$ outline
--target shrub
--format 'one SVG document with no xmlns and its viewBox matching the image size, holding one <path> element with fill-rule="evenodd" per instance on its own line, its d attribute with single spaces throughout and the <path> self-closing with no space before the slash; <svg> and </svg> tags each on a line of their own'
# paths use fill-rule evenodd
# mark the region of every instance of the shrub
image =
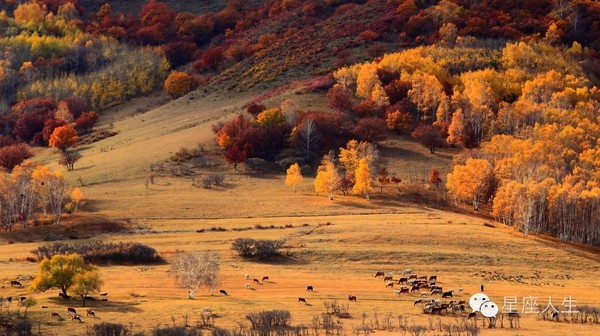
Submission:
<svg viewBox="0 0 600 336">
<path fill-rule="evenodd" d="M 75 244 L 59 242 L 41 246 L 30 252 L 40 261 L 58 254 L 66 255 L 71 254 L 78 254 L 82 256 L 86 262 L 98 264 L 116 263 L 121 264 L 129 264 L 152 263 L 157 262 L 161 260 L 155 249 L 143 244 L 131 242 L 109 243 L 98 241 L 91 241 L 91 242 Z"/>
<path fill-rule="evenodd" d="M 202 180 L 204 188 L 208 189 L 210 188 L 214 185 L 222 185 L 224 182 L 224 174 L 220 173 L 214 173 L 207 176 Z"/>
<path fill-rule="evenodd" d="M 165 81 L 164 87 L 167 94 L 168 94 L 174 98 L 178 98 L 184 96 L 192 90 L 192 77 L 187 74 L 183 72 L 172 72 Z"/>
<path fill-rule="evenodd" d="M 274 327 L 284 327 L 289 325 L 291 319 L 291 315 L 289 311 L 285 310 L 273 310 L 269 311 L 254 312 L 247 314 L 246 317 L 250 321 L 252 325 L 252 329 L 265 330 L 265 331 L 269 330 Z"/>
<path fill-rule="evenodd" d="M 279 254 L 279 250 L 282 247 L 284 242 L 280 240 L 257 240 L 249 238 L 237 238 L 232 244 L 232 249 L 238 252 L 239 255 L 245 258 L 256 258 L 260 260 L 265 260 L 270 258 Z"/>
<path fill-rule="evenodd" d="M 181 326 L 175 326 L 171 327 L 155 327 L 152 331 L 152 336 L 196 336 L 201 335 L 194 329 L 189 329 L 185 327 Z"/>
<path fill-rule="evenodd" d="M 20 143 L 3 147 L 0 148 L 0 166 L 1 166 L 9 170 L 11 170 L 16 166 L 22 163 L 23 161 L 32 156 L 32 154 L 24 144 Z"/>
<path fill-rule="evenodd" d="M 103 323 L 93 325 L 92 327 L 88 329 L 88 335 L 99 336 L 126 336 L 130 335 L 130 331 L 125 325 L 116 323 L 102 322 Z"/>
</svg>

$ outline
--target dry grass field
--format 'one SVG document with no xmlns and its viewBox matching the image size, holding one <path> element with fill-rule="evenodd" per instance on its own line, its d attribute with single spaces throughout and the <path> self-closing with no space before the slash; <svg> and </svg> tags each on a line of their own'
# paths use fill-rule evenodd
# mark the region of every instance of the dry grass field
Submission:
<svg viewBox="0 0 600 336">
<path fill-rule="evenodd" d="M 249 324 L 245 317 L 247 313 L 273 309 L 289 309 L 294 324 L 310 324 L 313 317 L 325 311 L 324 303 L 335 300 L 342 305 L 348 304 L 351 318 L 340 320 L 347 336 L 362 322 L 382 324 L 387 315 L 397 328 L 399 319 L 418 325 L 463 322 L 464 315 L 424 315 L 419 306 L 412 306 L 417 293 L 397 295 L 373 274 L 377 271 L 394 272 L 396 280 L 404 268 L 412 268 L 418 275 L 436 275 L 444 289 L 464 289 L 457 299 L 467 299 L 483 285 L 491 299 L 501 305 L 504 296 L 526 296 L 535 296 L 544 307 L 549 295 L 557 306 L 565 296 L 571 295 L 582 305 L 600 306 L 600 255 L 598 250 L 563 243 L 544 237 L 524 237 L 513 229 L 493 221 L 407 203 L 398 193 L 395 186 L 387 186 L 382 194 L 375 190 L 371 202 L 355 196 L 336 196 L 333 201 L 313 192 L 312 177 L 307 177 L 295 194 L 285 185 L 283 174 L 256 174 L 219 165 L 218 169 L 226 171 L 225 186 L 209 189 L 193 187 L 189 178 L 161 175 L 147 188 L 143 185 L 151 165 L 169 158 L 182 147 L 194 147 L 199 143 L 211 143 L 213 122 L 237 112 L 250 97 L 201 96 L 194 94 L 161 106 L 162 97 L 143 99 L 122 107 L 105 117 L 103 127 L 111 127 L 118 134 L 82 148 L 83 158 L 67 176 L 73 185 L 80 185 L 86 199 L 79 214 L 66 218 L 61 228 L 106 220 L 118 222 L 129 229 L 115 233 L 103 233 L 91 238 L 114 242 L 135 241 L 153 246 L 167 262 L 177 250 L 193 251 L 214 250 L 221 255 L 220 288 L 228 290 L 229 297 L 201 289 L 194 300 L 187 299 L 186 291 L 177 287 L 168 264 L 136 266 L 101 266 L 108 302 L 89 302 L 98 315 L 78 321 L 50 319 L 50 311 L 66 316 L 66 306 L 79 306 L 80 302 L 65 302 L 57 297 L 57 290 L 32 294 L 25 288 L 9 287 L 10 280 L 20 279 L 26 287 L 36 273 L 37 264 L 25 260 L 31 250 L 44 243 L 42 237 L 26 232 L 23 239 L 11 239 L 12 232 L 0 237 L 0 296 L 34 296 L 39 302 L 27 313 L 32 319 L 42 321 L 33 327 L 42 335 L 84 335 L 87 327 L 100 322 L 115 322 L 131 325 L 134 332 L 151 330 L 158 325 L 196 325 L 202 307 L 212 307 L 217 327 L 237 327 L 238 323 Z M 407 138 L 398 137 L 382 143 L 383 161 L 390 171 L 405 180 L 436 167 L 446 176 L 454 151 L 445 149 L 434 155 Z M 522 317 L 520 329 L 482 329 L 482 335 L 600 335 L 600 325 L 543 321 L 534 314 Z M 271 262 L 245 261 L 230 249 L 232 240 L 242 237 L 287 240 L 289 254 Z M 54 153 L 44 149 L 35 157 L 56 168 Z M 311 95 L 299 97 L 298 105 L 318 104 Z M 259 279 L 266 275 L 271 279 L 257 284 L 244 279 L 244 273 Z M 401 330 L 390 331 L 376 330 L 380 335 L 402 335 Z M 346 300 L 349 294 L 357 296 L 357 303 Z M 305 292 L 307 284 L 314 286 L 314 292 Z M 307 304 L 299 303 L 298 297 L 306 298 Z M 400 187 L 410 188 L 405 181 Z M 15 304 L 9 310 L 15 314 Z M 209 228 L 223 228 L 220 232 Z"/>
</svg>

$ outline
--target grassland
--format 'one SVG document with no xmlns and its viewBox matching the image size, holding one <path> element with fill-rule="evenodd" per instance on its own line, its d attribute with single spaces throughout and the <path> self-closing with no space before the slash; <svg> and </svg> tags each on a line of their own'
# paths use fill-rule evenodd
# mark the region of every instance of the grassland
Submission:
<svg viewBox="0 0 600 336">
<path fill-rule="evenodd" d="M 485 283 L 487 295 L 500 304 L 504 295 L 537 296 L 543 305 L 551 295 L 555 304 L 561 303 L 564 296 L 572 295 L 581 304 L 600 306 L 600 259 L 598 251 L 542 237 L 524 237 L 514 230 L 492 221 L 408 203 L 394 186 L 388 186 L 381 194 L 375 191 L 370 202 L 355 196 L 336 196 L 333 201 L 313 192 L 312 179 L 308 176 L 295 194 L 285 186 L 283 175 L 236 172 L 220 163 L 215 169 L 226 171 L 226 186 L 210 189 L 192 187 L 190 178 L 161 175 L 147 189 L 144 184 L 150 165 L 163 161 L 181 148 L 207 143 L 207 151 L 213 156 L 211 124 L 240 110 L 250 96 L 203 96 L 195 94 L 163 105 L 162 97 L 140 99 L 105 116 L 103 127 L 111 127 L 118 134 L 82 148 L 83 158 L 67 176 L 73 185 L 81 185 L 87 200 L 78 215 L 65 218 L 61 228 L 77 227 L 79 231 L 86 222 L 116 221 L 128 229 L 114 233 L 100 233 L 92 239 L 111 241 L 135 241 L 153 246 L 168 261 L 176 250 L 214 250 L 221 254 L 220 288 L 226 289 L 230 296 L 211 295 L 204 288 L 193 301 L 186 298 L 186 290 L 178 288 L 167 264 L 135 266 L 102 266 L 108 302 L 90 302 L 98 318 L 85 318 L 83 323 L 50 319 L 51 310 L 66 315 L 66 307 L 81 304 L 59 300 L 57 292 L 31 293 L 25 288 L 9 288 L 9 280 L 20 279 L 26 287 L 36 273 L 37 264 L 25 260 L 31 250 L 43 243 L 43 237 L 33 235 L 9 245 L 9 234 L 0 237 L 0 280 L 2 296 L 34 296 L 39 303 L 27 313 L 33 319 L 42 321 L 34 329 L 45 335 L 82 335 L 90 325 L 104 321 L 131 324 L 134 331 L 149 331 L 157 325 L 183 324 L 185 316 L 189 325 L 196 325 L 201 307 L 210 306 L 217 315 L 217 326 L 236 327 L 238 322 L 248 324 L 244 316 L 250 312 L 272 309 L 289 309 L 295 324 L 309 324 L 313 316 L 324 311 L 324 302 L 334 300 L 349 305 L 350 319 L 341 320 L 347 335 L 361 322 L 365 312 L 367 323 L 390 313 L 396 326 L 399 314 L 411 324 L 429 325 L 429 319 L 456 322 L 463 318 L 424 315 L 413 304 L 416 294 L 397 296 L 380 280 L 373 277 L 375 271 L 392 271 L 396 274 L 409 267 L 418 274 L 437 275 L 443 288 L 465 288 L 459 299 L 467 299 Z M 380 144 L 385 167 L 404 180 L 401 189 L 413 188 L 407 182 L 410 177 L 436 167 L 446 173 L 454 152 L 447 149 L 433 155 L 407 138 L 396 137 Z M 522 318 L 521 329 L 483 330 L 483 335 L 546 335 L 550 334 L 591 335 L 600 333 L 599 325 L 543 321 L 532 315 Z M 262 263 L 242 260 L 230 248 L 231 241 L 238 237 L 285 239 L 291 247 L 288 255 L 273 262 Z M 270 281 L 252 285 L 252 290 L 244 288 L 246 272 L 256 279 L 268 274 Z M 300 106 L 319 105 L 318 97 L 307 95 L 296 97 Z M 54 165 L 54 152 L 39 151 L 36 158 Z M 358 296 L 357 303 L 346 301 L 349 294 Z M 314 285 L 314 293 L 305 292 L 306 285 Z M 308 304 L 297 303 L 298 297 L 306 297 Z M 221 231 L 206 230 L 214 227 L 225 228 Z"/>
</svg>

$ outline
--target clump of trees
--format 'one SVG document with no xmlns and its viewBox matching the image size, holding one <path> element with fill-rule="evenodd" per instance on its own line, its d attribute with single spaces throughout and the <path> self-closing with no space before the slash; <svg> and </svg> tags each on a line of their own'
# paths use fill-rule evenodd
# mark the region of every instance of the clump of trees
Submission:
<svg viewBox="0 0 600 336">
<path fill-rule="evenodd" d="M 279 250 L 283 247 L 285 241 L 279 240 L 256 239 L 248 238 L 237 238 L 232 243 L 231 248 L 237 252 L 242 258 L 252 258 L 260 260 L 268 260 L 280 254 Z"/>
<path fill-rule="evenodd" d="M 155 263 L 162 260 L 155 249 L 147 245 L 133 242 L 122 242 L 118 243 L 97 241 L 92 241 L 88 242 L 75 244 L 63 242 L 57 242 L 39 246 L 37 249 L 30 251 L 39 261 L 51 258 L 57 255 L 65 255 L 76 254 L 81 256 L 87 263 L 106 264 L 138 264 Z"/>
</svg>

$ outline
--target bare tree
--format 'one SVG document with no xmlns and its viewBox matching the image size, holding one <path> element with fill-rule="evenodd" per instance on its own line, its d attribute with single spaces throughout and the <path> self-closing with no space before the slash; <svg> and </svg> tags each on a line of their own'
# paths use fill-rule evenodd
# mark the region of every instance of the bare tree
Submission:
<svg viewBox="0 0 600 336">
<path fill-rule="evenodd" d="M 188 290 L 188 295 L 189 299 L 193 299 L 197 290 L 201 287 L 205 286 L 209 288 L 210 295 L 216 286 L 218 281 L 218 273 L 220 265 L 220 257 L 218 253 L 210 251 L 205 251 L 198 253 L 179 251 L 175 257 L 170 269 L 175 275 L 179 286 Z"/>
<path fill-rule="evenodd" d="M 305 151 L 305 156 L 307 160 L 311 152 L 316 148 L 321 135 L 318 131 L 317 126 L 313 119 L 309 118 L 305 118 L 302 122 L 298 129 L 297 135 L 298 145 L 301 149 Z"/>
<path fill-rule="evenodd" d="M 65 151 L 61 153 L 61 157 L 58 162 L 59 164 L 64 166 L 66 167 L 68 171 L 70 171 L 74 169 L 74 164 L 82 158 L 81 154 L 77 151 L 71 151 L 65 150 Z"/>
</svg>

